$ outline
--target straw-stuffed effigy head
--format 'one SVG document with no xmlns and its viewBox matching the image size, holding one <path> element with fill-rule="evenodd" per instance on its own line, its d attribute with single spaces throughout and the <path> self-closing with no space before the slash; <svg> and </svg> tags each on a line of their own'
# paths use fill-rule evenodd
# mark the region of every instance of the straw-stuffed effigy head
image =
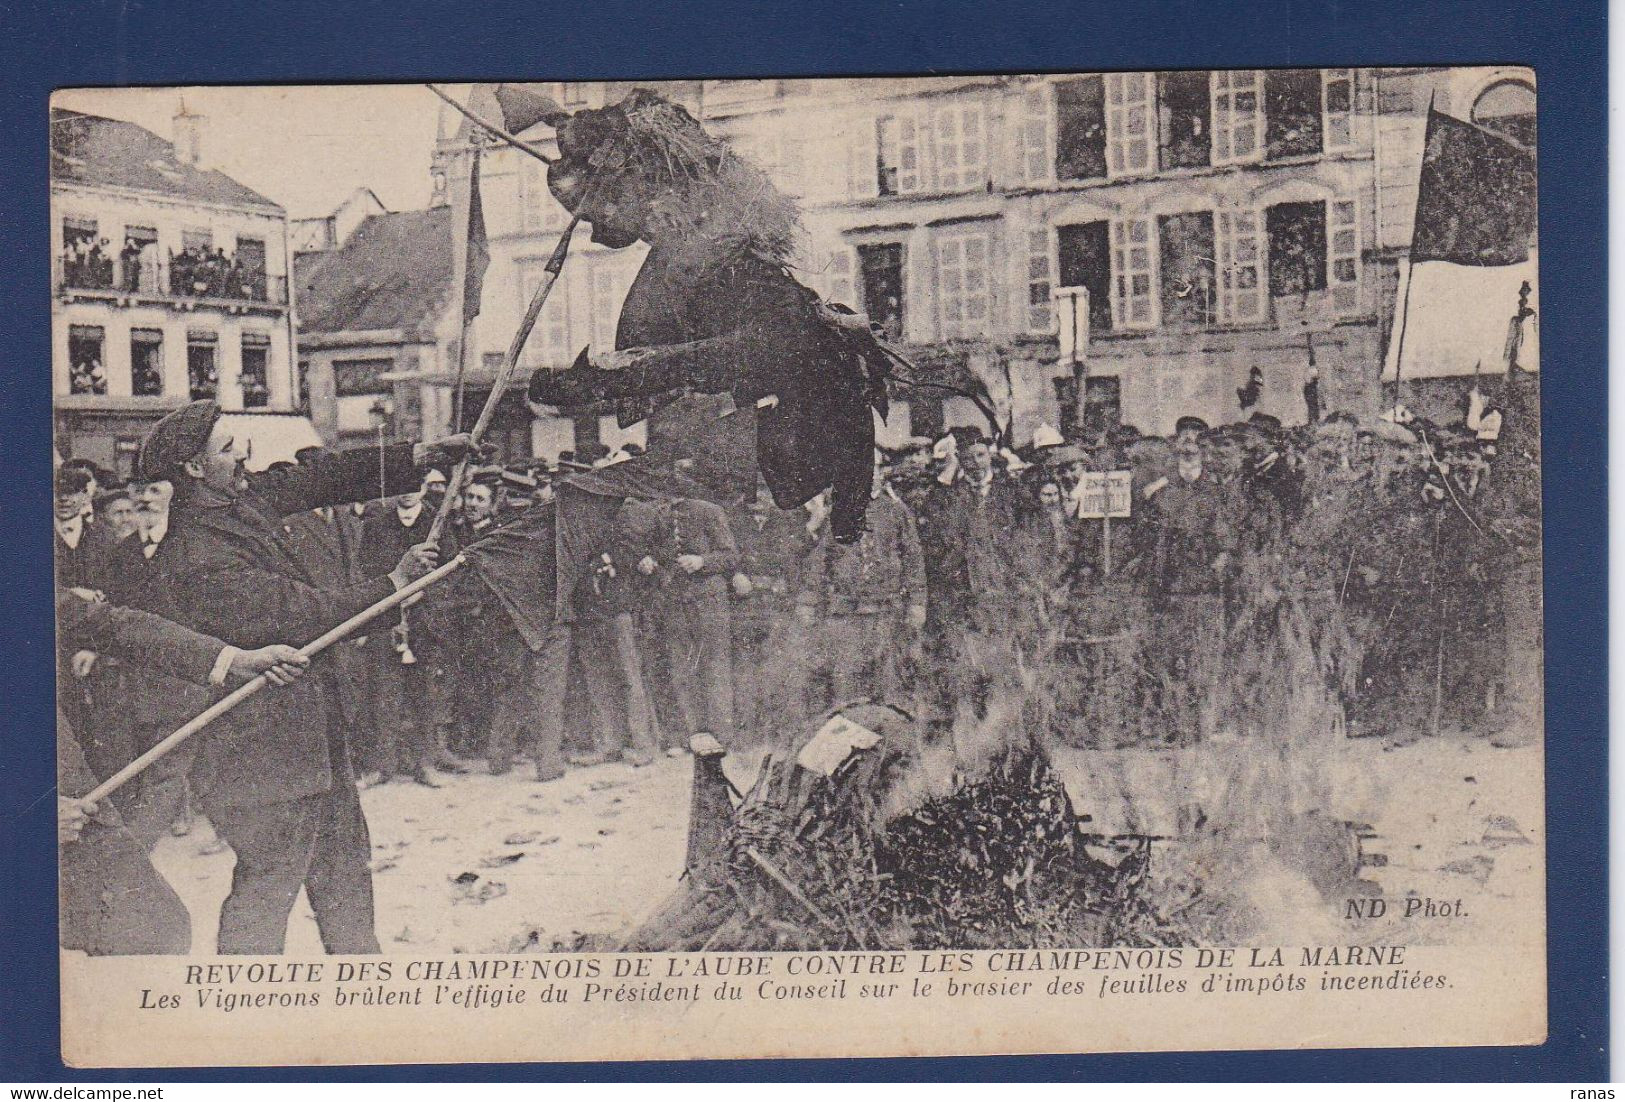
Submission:
<svg viewBox="0 0 1625 1102">
<path fill-rule="evenodd" d="M 576 112 L 556 124 L 560 159 L 549 171 L 549 188 L 564 207 L 592 224 L 594 240 L 612 248 L 626 247 L 640 240 L 715 257 L 751 252 L 763 258 L 782 262 L 791 254 L 799 228 L 795 203 L 777 190 L 764 171 L 738 155 L 726 142 L 706 132 L 686 109 L 647 89 L 637 89 L 616 105 Z"/>
</svg>

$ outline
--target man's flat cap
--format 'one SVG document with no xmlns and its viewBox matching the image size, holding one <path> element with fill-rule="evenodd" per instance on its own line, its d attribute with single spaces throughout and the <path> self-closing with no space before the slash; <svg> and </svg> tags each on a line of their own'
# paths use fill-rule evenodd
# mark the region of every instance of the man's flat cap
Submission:
<svg viewBox="0 0 1625 1102">
<path fill-rule="evenodd" d="M 192 402 L 160 419 L 143 440 L 138 455 L 138 475 L 145 480 L 175 479 L 182 464 L 198 455 L 203 449 L 221 412 L 219 405 L 215 401 L 206 399 Z"/>
<path fill-rule="evenodd" d="M 60 497 L 84 493 L 90 488 L 91 475 L 81 467 L 71 466 L 65 464 L 57 470 L 54 478 L 55 494 Z"/>
<path fill-rule="evenodd" d="M 1193 415 L 1183 415 L 1177 419 L 1175 426 L 1175 434 L 1186 431 L 1207 432 L 1210 426 L 1204 419 Z"/>
</svg>

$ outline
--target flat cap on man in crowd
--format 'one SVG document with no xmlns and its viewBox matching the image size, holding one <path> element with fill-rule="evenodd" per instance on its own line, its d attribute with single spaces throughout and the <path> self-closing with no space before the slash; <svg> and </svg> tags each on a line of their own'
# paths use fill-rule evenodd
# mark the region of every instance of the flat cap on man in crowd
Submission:
<svg viewBox="0 0 1625 1102">
<path fill-rule="evenodd" d="M 166 415 L 155 424 L 141 444 L 137 464 L 139 477 L 148 481 L 177 479 L 182 465 L 202 451 L 221 413 L 220 406 L 214 400 L 204 399 L 192 402 Z"/>
<path fill-rule="evenodd" d="M 1193 431 L 1199 433 L 1206 433 L 1210 427 L 1204 419 L 1193 415 L 1185 415 L 1178 418 L 1175 424 L 1175 435 L 1188 431 Z"/>
<path fill-rule="evenodd" d="M 54 482 L 56 497 L 63 497 L 85 493 L 89 488 L 91 480 L 90 475 L 81 468 L 64 465 L 57 470 Z"/>
<path fill-rule="evenodd" d="M 1106 441 L 1109 446 L 1120 448 L 1126 448 L 1141 438 L 1140 430 L 1132 424 L 1116 424 L 1107 430 Z"/>
</svg>

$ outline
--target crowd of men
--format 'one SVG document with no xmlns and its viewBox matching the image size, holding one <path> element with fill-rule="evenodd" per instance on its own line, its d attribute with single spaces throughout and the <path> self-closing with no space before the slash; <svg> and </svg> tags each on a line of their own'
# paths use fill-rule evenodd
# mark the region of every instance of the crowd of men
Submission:
<svg viewBox="0 0 1625 1102">
<path fill-rule="evenodd" d="M 880 454 L 864 532 L 855 542 L 836 541 L 821 497 L 802 510 L 777 510 L 764 489 L 743 501 L 696 481 L 692 457 L 673 456 L 668 481 L 693 493 L 625 497 L 549 564 L 567 595 L 540 634 L 527 632 L 479 571 L 461 570 L 310 663 L 291 649 L 554 499 L 553 479 L 624 458 L 587 454 L 555 468 L 476 468 L 436 541 L 429 537 L 467 438 L 333 453 L 315 449 L 252 477 L 211 401 L 167 416 L 143 445 L 139 480 L 119 486 L 86 461 L 64 461 L 55 476 L 59 608 L 155 612 L 212 664 L 163 662 L 120 639 L 121 624 L 59 632 L 60 713 L 89 778 L 106 778 L 208 705 L 212 689 L 260 672 L 290 687 L 267 690 L 118 792 L 112 831 L 138 853 L 204 814 L 237 861 L 219 932 L 220 952 L 280 952 L 292 900 L 304 886 L 329 951 L 375 951 L 366 828 L 356 791 L 391 781 L 435 787 L 474 769 L 554 780 L 568 768 L 746 747 L 857 699 L 887 700 L 917 715 L 924 740 L 951 738 L 957 724 L 986 717 L 1002 692 L 1042 702 L 1043 723 L 1058 739 L 1082 746 L 1191 744 L 1227 724 L 1256 722 L 1271 670 L 1296 669 L 1322 681 L 1343 731 L 1404 742 L 1451 726 L 1513 742 L 1528 731 L 1505 717 L 1539 702 L 1539 480 L 1536 430 L 1505 434 L 1476 388 L 1461 423 L 1441 426 L 1395 416 L 1363 425 L 1344 413 L 1290 430 L 1264 414 L 1216 428 L 1187 416 L 1168 439 L 1118 427 L 1084 443 L 1043 432 L 1018 454 L 968 427 Z M 78 839 L 93 811 L 68 802 L 63 837 Z M 1125 498 L 1107 505 L 1102 480 L 1127 481 Z"/>
</svg>

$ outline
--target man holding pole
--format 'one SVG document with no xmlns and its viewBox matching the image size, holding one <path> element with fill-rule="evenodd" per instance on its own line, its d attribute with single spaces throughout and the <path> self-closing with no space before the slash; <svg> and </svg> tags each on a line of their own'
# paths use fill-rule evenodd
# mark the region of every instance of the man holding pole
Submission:
<svg viewBox="0 0 1625 1102">
<path fill-rule="evenodd" d="M 423 467 L 458 461 L 468 448 L 467 436 L 452 436 L 434 445 L 406 444 L 315 455 L 295 466 L 248 476 L 245 450 L 212 401 L 197 401 L 161 419 L 143 442 L 139 458 L 143 478 L 167 478 L 177 486 L 168 538 L 155 556 L 154 584 L 140 601 L 185 626 L 254 646 L 291 639 L 312 639 L 434 569 L 436 554 L 433 544 L 414 544 L 387 575 L 333 588 L 318 587 L 289 547 L 279 518 L 292 513 L 377 496 L 381 477 L 386 495 L 416 489 Z M 281 954 L 289 913 L 302 886 L 311 904 L 328 953 L 376 953 L 368 832 L 351 775 L 340 702 L 330 659 L 314 662 L 311 675 L 285 692 L 255 697 L 218 719 L 203 738 L 195 779 L 199 802 L 236 857 L 231 891 L 221 908 L 218 953 Z"/>
<path fill-rule="evenodd" d="M 148 860 L 149 841 L 132 835 L 113 806 L 82 800 L 97 784 L 74 730 L 58 706 L 58 839 L 60 848 L 60 937 L 62 947 L 95 955 L 182 954 L 190 947 L 190 922 L 186 907 Z M 239 683 L 264 673 L 277 685 L 290 684 L 302 675 L 309 662 L 292 647 L 281 643 L 245 652 L 147 613 L 84 597 L 82 591 L 58 590 L 56 598 L 57 627 L 63 641 L 120 658 L 150 674 L 163 673 L 176 682 L 190 681 L 198 685 Z"/>
</svg>

